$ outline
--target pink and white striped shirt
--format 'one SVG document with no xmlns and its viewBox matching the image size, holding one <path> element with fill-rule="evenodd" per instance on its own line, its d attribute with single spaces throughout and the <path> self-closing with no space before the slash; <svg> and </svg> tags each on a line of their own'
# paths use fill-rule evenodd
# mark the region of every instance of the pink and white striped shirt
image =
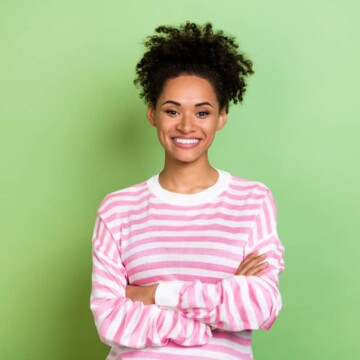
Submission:
<svg viewBox="0 0 360 360">
<path fill-rule="evenodd" d="M 278 289 L 279 275 L 284 267 L 284 249 L 278 237 L 276 227 L 276 210 L 271 192 L 261 183 L 233 177 L 229 173 L 219 170 L 219 179 L 212 187 L 195 194 L 181 194 L 169 192 L 160 186 L 157 175 L 144 182 L 108 195 L 100 205 L 93 236 L 93 284 L 91 298 L 91 306 L 101 341 L 113 347 L 106 360 L 131 359 L 222 359 L 253 359 L 251 343 L 252 330 L 270 328 L 282 306 L 280 294 Z M 242 259 L 255 250 L 267 255 L 268 267 L 261 277 L 234 275 Z M 155 295 L 156 305 L 145 306 L 142 302 L 134 302 L 125 297 L 125 285 L 148 285 L 159 282 Z"/>
</svg>

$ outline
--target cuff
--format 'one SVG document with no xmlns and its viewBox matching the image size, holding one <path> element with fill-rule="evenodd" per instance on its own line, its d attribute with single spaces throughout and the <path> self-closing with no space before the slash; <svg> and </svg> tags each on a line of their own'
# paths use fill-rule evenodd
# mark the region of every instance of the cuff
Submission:
<svg viewBox="0 0 360 360">
<path fill-rule="evenodd" d="M 170 281 L 172 282 L 167 282 L 159 283 L 155 292 L 155 303 L 156 305 L 165 307 L 170 308 L 176 308 L 179 302 L 180 291 L 184 283 L 179 281 Z"/>
</svg>

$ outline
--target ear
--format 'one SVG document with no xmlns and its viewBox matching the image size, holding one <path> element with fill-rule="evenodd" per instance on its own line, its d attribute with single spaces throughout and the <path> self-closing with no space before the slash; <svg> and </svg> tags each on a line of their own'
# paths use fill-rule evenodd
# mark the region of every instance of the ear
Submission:
<svg viewBox="0 0 360 360">
<path fill-rule="evenodd" d="M 149 107 L 148 107 L 146 115 L 150 124 L 155 127 L 157 126 L 156 121 L 155 114 L 155 110 L 150 104 Z"/>
<path fill-rule="evenodd" d="M 225 125 L 227 121 L 227 110 L 226 106 L 220 111 L 218 124 L 217 129 L 218 130 L 222 129 Z"/>
</svg>

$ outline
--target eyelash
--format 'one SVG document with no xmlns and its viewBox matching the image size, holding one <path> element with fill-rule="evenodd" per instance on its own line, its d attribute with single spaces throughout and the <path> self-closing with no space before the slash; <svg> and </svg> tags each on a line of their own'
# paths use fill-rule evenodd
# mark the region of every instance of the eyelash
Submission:
<svg viewBox="0 0 360 360">
<path fill-rule="evenodd" d="M 210 113 L 207 111 L 201 111 L 196 114 L 196 115 L 201 118 L 208 116 Z M 175 116 L 179 113 L 177 111 L 173 110 L 165 110 L 165 113 L 169 115 L 170 116 Z"/>
<path fill-rule="evenodd" d="M 165 113 L 171 116 L 176 116 L 174 115 L 179 114 L 174 110 L 165 110 Z"/>
<path fill-rule="evenodd" d="M 196 114 L 200 117 L 205 117 L 209 115 L 209 112 L 207 111 L 201 111 Z M 203 115 L 200 115 L 201 114 Z"/>
</svg>

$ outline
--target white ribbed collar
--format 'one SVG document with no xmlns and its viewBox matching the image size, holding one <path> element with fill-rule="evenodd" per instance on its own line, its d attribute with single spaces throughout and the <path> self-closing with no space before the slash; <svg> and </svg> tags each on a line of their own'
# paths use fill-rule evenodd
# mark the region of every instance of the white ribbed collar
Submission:
<svg viewBox="0 0 360 360">
<path fill-rule="evenodd" d="M 159 174 L 157 174 L 152 177 L 146 182 L 149 189 L 154 195 L 166 203 L 183 206 L 193 205 L 197 205 L 209 202 L 220 194 L 227 189 L 231 180 L 231 175 L 227 172 L 220 170 L 216 169 L 219 175 L 219 176 L 215 184 L 208 188 L 199 192 L 192 194 L 186 194 L 171 192 L 161 187 L 159 180 Z"/>
</svg>

